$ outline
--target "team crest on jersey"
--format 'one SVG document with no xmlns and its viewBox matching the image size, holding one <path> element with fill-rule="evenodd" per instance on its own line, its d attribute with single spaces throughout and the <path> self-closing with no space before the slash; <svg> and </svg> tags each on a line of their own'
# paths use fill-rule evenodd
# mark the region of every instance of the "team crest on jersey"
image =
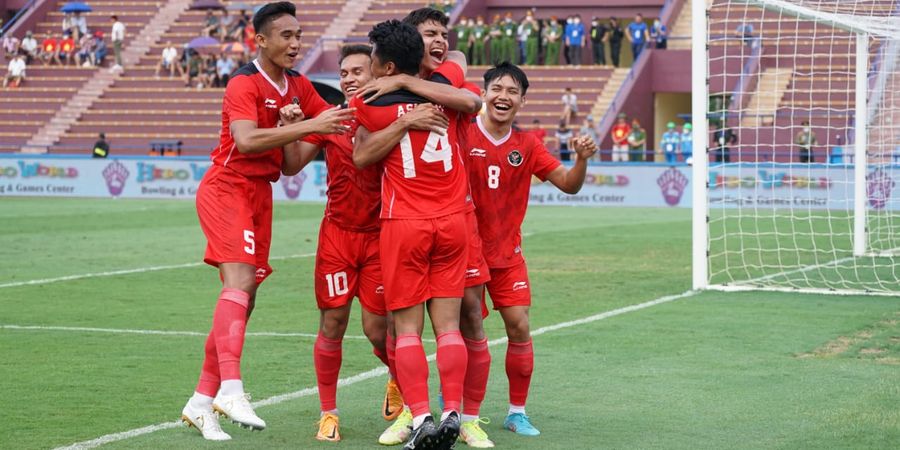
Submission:
<svg viewBox="0 0 900 450">
<path fill-rule="evenodd" d="M 507 157 L 508 161 L 512 166 L 517 167 L 521 165 L 523 161 L 523 157 L 519 150 L 512 150 Z"/>
</svg>

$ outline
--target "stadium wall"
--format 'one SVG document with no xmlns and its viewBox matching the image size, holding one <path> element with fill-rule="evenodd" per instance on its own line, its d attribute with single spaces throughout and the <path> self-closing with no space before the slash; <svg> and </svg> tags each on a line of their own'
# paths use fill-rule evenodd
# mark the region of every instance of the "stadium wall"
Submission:
<svg viewBox="0 0 900 450">
<path fill-rule="evenodd" d="M 16 21 L 8 31 L 12 35 L 22 39 L 27 31 L 35 28 L 38 22 L 48 15 L 46 14 L 54 9 L 55 2 L 44 0 L 38 0 L 35 5 Z M 13 5 L 17 0 L 7 0 L 7 8 L 16 9 Z"/>
<path fill-rule="evenodd" d="M 0 196 L 132 198 L 170 198 L 193 199 L 203 176 L 210 166 L 208 158 L 127 157 L 107 159 L 93 159 L 84 157 L 0 155 Z M 709 172 L 710 201 L 725 207 L 743 207 L 821 209 L 847 209 L 853 202 L 853 166 L 817 164 L 798 165 L 770 163 L 763 164 L 744 163 L 725 166 L 712 165 Z M 584 187 L 577 195 L 563 194 L 550 184 L 535 180 L 531 190 L 530 204 L 585 206 L 691 207 L 691 196 L 687 195 L 692 181 L 692 168 L 683 164 L 669 165 L 645 163 L 619 164 L 590 164 Z M 275 200 L 321 202 L 326 200 L 326 169 L 323 162 L 312 163 L 296 176 L 282 178 L 272 187 Z M 872 197 L 868 200 L 872 209 L 900 209 L 900 202 L 887 201 L 900 195 L 900 165 L 892 169 L 882 168 L 869 171 L 869 185 L 877 181 L 878 185 L 868 190 Z"/>
</svg>

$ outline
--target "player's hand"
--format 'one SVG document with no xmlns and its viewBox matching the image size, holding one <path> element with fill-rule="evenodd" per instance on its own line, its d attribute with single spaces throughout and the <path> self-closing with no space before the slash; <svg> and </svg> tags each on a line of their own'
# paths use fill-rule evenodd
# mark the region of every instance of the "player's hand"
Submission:
<svg viewBox="0 0 900 450">
<path fill-rule="evenodd" d="M 447 128 L 449 127 L 449 119 L 435 105 L 428 103 L 418 105 L 411 111 L 403 115 L 400 119 L 406 128 L 410 129 L 435 132 L 441 135 L 446 135 Z"/>
<path fill-rule="evenodd" d="M 314 133 L 319 134 L 343 134 L 349 131 L 351 127 L 343 123 L 353 119 L 356 108 L 349 108 L 343 109 L 339 107 L 334 107 L 323 112 L 314 118 L 309 120 L 314 127 Z"/>
<path fill-rule="evenodd" d="M 597 145 L 589 135 L 585 135 L 575 138 L 572 142 L 574 151 L 580 159 L 587 160 L 597 152 Z"/>
<path fill-rule="evenodd" d="M 302 121 L 305 117 L 302 110 L 299 105 L 295 104 L 289 104 L 282 107 L 279 111 L 279 117 L 282 123 L 286 125 L 296 123 Z"/>
<path fill-rule="evenodd" d="M 370 81 L 356 92 L 355 97 L 364 98 L 364 103 L 368 104 L 383 95 L 387 93 L 402 89 L 406 86 L 405 82 L 408 75 L 401 74 L 399 75 L 391 76 L 374 79 Z"/>
</svg>

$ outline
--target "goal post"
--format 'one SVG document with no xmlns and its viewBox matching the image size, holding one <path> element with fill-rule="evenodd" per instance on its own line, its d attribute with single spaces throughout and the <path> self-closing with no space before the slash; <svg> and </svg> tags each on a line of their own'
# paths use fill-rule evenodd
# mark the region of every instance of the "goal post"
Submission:
<svg viewBox="0 0 900 450">
<path fill-rule="evenodd" d="M 693 285 L 694 289 L 798 291 L 819 293 L 900 295 L 900 109 L 900 0 L 693 0 L 692 5 L 692 94 L 694 155 L 692 173 L 693 185 Z"/>
</svg>

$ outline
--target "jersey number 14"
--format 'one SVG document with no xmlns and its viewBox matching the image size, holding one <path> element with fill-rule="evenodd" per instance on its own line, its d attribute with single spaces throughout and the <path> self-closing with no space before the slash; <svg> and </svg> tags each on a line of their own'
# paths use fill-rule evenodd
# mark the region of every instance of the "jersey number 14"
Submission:
<svg viewBox="0 0 900 450">
<path fill-rule="evenodd" d="M 452 148 L 449 142 L 447 135 L 442 135 L 430 131 L 420 158 L 427 163 L 443 162 L 444 173 L 451 171 L 453 167 L 452 158 Z M 413 153 L 412 142 L 408 131 L 402 138 L 400 142 L 401 155 L 405 178 L 416 178 L 415 157 Z"/>
</svg>

